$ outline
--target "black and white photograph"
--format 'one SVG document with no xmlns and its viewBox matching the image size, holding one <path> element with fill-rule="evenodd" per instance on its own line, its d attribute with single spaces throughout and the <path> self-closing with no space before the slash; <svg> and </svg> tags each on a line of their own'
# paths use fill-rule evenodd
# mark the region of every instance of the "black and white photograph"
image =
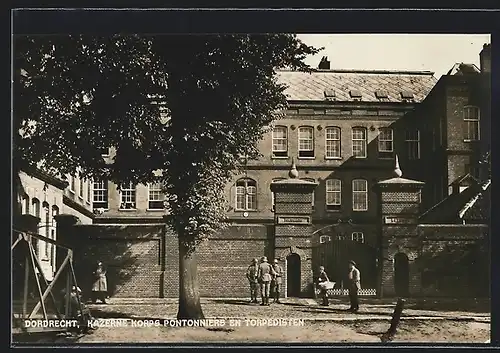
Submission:
<svg viewBox="0 0 500 353">
<path fill-rule="evenodd" d="M 11 250 L 12 345 L 41 344 L 72 346 L 134 344 L 150 345 L 219 344 L 406 344 L 411 343 L 484 344 L 490 341 L 491 305 L 490 226 L 491 199 L 491 35 L 483 33 L 296 33 L 151 33 L 12 35 L 12 156 L 13 180 Z"/>
</svg>

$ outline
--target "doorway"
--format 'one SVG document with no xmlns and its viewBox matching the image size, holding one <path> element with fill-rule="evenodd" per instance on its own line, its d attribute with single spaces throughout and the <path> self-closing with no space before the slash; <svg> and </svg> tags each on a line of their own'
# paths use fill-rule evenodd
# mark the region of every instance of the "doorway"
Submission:
<svg viewBox="0 0 500 353">
<path fill-rule="evenodd" d="M 402 253 L 397 253 L 394 258 L 394 282 L 396 295 L 401 296 L 408 296 L 409 292 L 409 260 L 406 254 Z"/>
<path fill-rule="evenodd" d="M 299 297 L 301 292 L 301 260 L 299 254 L 293 253 L 286 257 L 287 279 L 287 297 Z"/>
</svg>

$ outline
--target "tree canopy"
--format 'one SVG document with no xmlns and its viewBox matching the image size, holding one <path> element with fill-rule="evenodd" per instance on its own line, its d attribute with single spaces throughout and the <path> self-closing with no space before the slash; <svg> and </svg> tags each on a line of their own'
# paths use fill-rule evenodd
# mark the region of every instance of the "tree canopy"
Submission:
<svg viewBox="0 0 500 353">
<path fill-rule="evenodd" d="M 169 196 L 170 223 L 191 245 L 216 229 L 225 213 L 223 190 L 237 164 L 239 155 L 245 154 L 251 157 L 258 154 L 257 143 L 273 120 L 279 118 L 286 106 L 285 87 L 277 82 L 275 69 L 285 68 L 308 70 L 302 59 L 319 51 L 304 44 L 293 35 L 283 34 L 253 35 L 117 35 L 105 37 L 87 36 L 26 36 L 16 38 L 14 44 L 14 164 L 18 169 L 35 167 L 63 177 L 77 172 L 85 178 L 104 178 L 117 183 L 163 181 Z M 117 148 L 113 164 L 106 164 L 102 157 L 102 149 L 110 146 Z M 152 174 L 156 170 L 164 170 L 163 175 Z M 168 117 L 162 116 L 162 105 Z"/>
</svg>

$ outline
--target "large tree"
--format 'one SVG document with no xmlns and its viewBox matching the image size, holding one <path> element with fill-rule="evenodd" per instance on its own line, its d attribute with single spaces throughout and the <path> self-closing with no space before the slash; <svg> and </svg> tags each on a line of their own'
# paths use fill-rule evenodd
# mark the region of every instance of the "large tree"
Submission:
<svg viewBox="0 0 500 353">
<path fill-rule="evenodd" d="M 258 155 L 257 144 L 274 119 L 278 119 L 286 107 L 285 87 L 277 82 L 276 69 L 283 68 L 309 70 L 303 59 L 309 54 L 317 53 L 318 49 L 305 45 L 292 34 L 267 35 L 133 36 L 93 37 L 76 36 L 22 37 L 15 40 L 14 85 L 14 163 L 16 172 L 37 167 L 56 175 L 79 173 L 82 178 L 105 178 L 118 184 L 160 181 L 164 184 L 169 201 L 166 221 L 177 234 L 179 241 L 179 305 L 178 318 L 203 318 L 197 280 L 196 248 L 199 243 L 224 226 L 225 212 L 224 186 L 230 181 L 232 172 L 237 169 L 240 155 L 244 154 L 252 158 Z M 116 147 L 116 155 L 112 164 L 106 164 L 101 157 L 102 147 Z M 163 103 L 168 119 L 162 115 L 159 104 L 152 104 L 152 100 Z M 163 170 L 162 174 L 154 174 L 155 170 Z"/>
</svg>

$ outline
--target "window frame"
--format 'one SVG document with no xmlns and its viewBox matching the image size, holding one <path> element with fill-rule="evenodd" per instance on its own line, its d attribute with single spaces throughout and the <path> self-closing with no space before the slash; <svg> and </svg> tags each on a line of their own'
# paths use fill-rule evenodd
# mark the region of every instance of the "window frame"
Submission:
<svg viewBox="0 0 500 353">
<path fill-rule="evenodd" d="M 368 136 L 367 128 L 365 127 L 352 127 L 351 141 L 352 143 L 352 154 L 353 158 L 357 158 L 362 159 L 367 158 L 367 140 Z M 357 141 L 361 141 L 364 152 L 364 155 L 356 155 L 355 150 L 355 142 L 359 142 Z M 356 131 L 360 131 L 363 133 L 364 137 L 363 139 L 357 138 L 355 138 L 355 132 L 358 132 Z"/>
<path fill-rule="evenodd" d="M 463 119 L 465 126 L 466 130 L 464 132 L 464 142 L 476 142 L 480 140 L 480 116 L 481 112 L 479 107 L 474 105 L 465 105 L 463 111 Z M 477 127 L 476 131 L 477 137 L 476 139 L 471 138 L 470 129 L 471 123 L 475 123 Z M 477 113 L 476 118 L 472 119 L 470 117 L 470 110 L 475 109 Z M 465 113 L 469 111 L 469 114 Z"/>
<path fill-rule="evenodd" d="M 369 200 L 368 199 L 368 181 L 365 179 L 357 178 L 359 179 L 353 179 L 351 184 L 352 186 L 352 211 L 357 212 L 364 212 L 368 211 L 369 206 L 368 205 Z M 355 194 L 364 194 L 365 203 L 364 201 L 365 208 L 359 208 L 355 207 L 356 205 L 356 198 Z M 355 187 L 356 182 L 360 182 L 360 181 L 364 182 L 365 188 L 365 190 L 356 190 Z"/>
<path fill-rule="evenodd" d="M 83 200 L 84 198 L 84 191 L 83 193 L 84 186 L 84 182 L 83 178 L 80 177 L 79 180 L 79 187 L 78 194 L 79 198 Z"/>
<path fill-rule="evenodd" d="M 331 242 L 331 236 L 329 235 L 321 235 L 319 238 L 319 243 L 322 244 L 329 242 Z M 321 240 L 324 239 L 329 239 L 325 241 L 323 241 Z"/>
<path fill-rule="evenodd" d="M 315 157 L 315 140 L 314 127 L 310 126 L 300 126 L 297 130 L 297 142 L 298 140 L 297 149 L 297 158 L 302 159 L 314 159 Z M 307 142 L 311 144 L 311 149 L 307 149 L 301 148 L 301 141 L 309 141 Z M 305 138 L 301 137 L 301 130 L 303 131 L 305 130 L 311 132 L 311 137 L 309 138 Z M 306 155 L 301 155 L 301 151 L 302 152 Z"/>
<path fill-rule="evenodd" d="M 148 192 L 148 206 L 147 210 L 150 211 L 163 211 L 165 208 L 165 197 L 161 183 L 149 183 L 147 184 Z M 161 207 L 152 207 L 152 202 L 155 203 L 161 203 Z M 155 194 L 157 199 L 153 199 L 152 197 L 152 193 L 154 193 Z"/>
<path fill-rule="evenodd" d="M 342 180 L 337 178 L 329 178 L 325 180 L 325 205 L 326 211 L 331 212 L 337 212 L 341 210 L 342 204 Z M 328 194 L 338 194 L 339 198 L 339 202 L 337 203 L 330 203 L 328 199 Z M 329 190 L 329 182 L 338 182 L 338 186 L 339 186 L 338 190 Z"/>
<path fill-rule="evenodd" d="M 278 125 L 273 127 L 271 135 L 271 144 L 272 144 L 271 148 L 272 158 L 288 158 L 288 127 L 283 125 Z M 275 140 L 282 141 L 284 141 L 285 145 L 285 146 L 284 150 L 279 150 L 275 149 Z M 284 132 L 285 137 L 275 137 L 275 133 L 281 128 Z"/>
<path fill-rule="evenodd" d="M 333 160 L 338 159 L 342 159 L 341 135 L 341 128 L 337 126 L 327 126 L 325 129 L 325 159 L 331 159 Z M 329 150 L 328 146 L 331 141 L 334 145 L 338 144 L 338 155 L 330 156 L 328 154 Z M 328 138 L 329 129 L 334 131 L 338 134 L 337 138 Z"/>
<path fill-rule="evenodd" d="M 70 176 L 69 187 L 69 191 L 74 194 L 75 194 L 76 190 L 75 191 L 76 187 L 75 176 L 71 175 Z"/>
<path fill-rule="evenodd" d="M 407 156 L 408 160 L 420 160 L 421 158 L 421 132 L 418 128 L 413 130 L 406 130 L 405 133 L 405 141 Z M 417 148 L 416 150 L 417 152 L 417 157 L 415 158 L 410 151 L 410 147 L 414 145 L 412 144 L 416 144 Z M 416 132 L 417 139 L 411 139 L 409 138 L 409 134 Z M 415 136 L 410 136 L 410 137 L 414 137 Z"/>
<path fill-rule="evenodd" d="M 256 180 L 249 178 L 239 178 L 235 183 L 235 197 L 234 210 L 240 212 L 257 211 L 257 184 Z M 238 196 L 240 196 L 243 195 L 244 206 L 243 208 L 238 208 Z M 253 195 L 254 203 L 249 206 L 249 200 Z M 243 188 L 244 190 L 243 194 L 238 193 L 239 188 Z M 253 188 L 254 193 L 249 193 L 250 188 Z M 244 183 L 244 186 L 238 185 L 238 183 Z M 252 183 L 254 185 L 248 185 Z"/>
<path fill-rule="evenodd" d="M 119 195 L 120 193 L 120 201 L 119 210 L 123 211 L 124 210 L 136 210 L 137 208 L 137 185 L 132 184 L 134 183 L 129 182 L 124 185 L 121 185 L 119 191 L 120 189 Z M 129 197 L 131 201 L 126 201 Z M 125 196 L 125 200 L 124 202 L 124 198 Z M 130 207 L 127 206 L 130 205 Z M 123 186 L 128 186 L 126 187 Z"/>
<path fill-rule="evenodd" d="M 97 181 L 93 180 L 92 183 L 92 199 L 91 201 L 92 209 L 104 208 L 102 209 L 108 210 L 109 208 L 109 194 L 108 196 L 109 190 L 108 181 L 106 180 L 99 180 Z M 98 203 L 105 204 L 106 207 L 99 207 Z M 102 188 L 96 188 L 96 184 L 97 185 L 101 186 L 102 183 Z M 96 201 L 96 195 L 100 199 Z M 101 196 L 103 200 L 100 200 Z"/>
<path fill-rule="evenodd" d="M 351 233 L 351 239 L 353 242 L 357 242 L 363 244 L 365 243 L 364 233 L 359 231 L 355 231 Z M 359 240 L 360 238 L 361 240 L 361 241 Z"/>
<path fill-rule="evenodd" d="M 392 158 L 394 153 L 394 129 L 389 127 L 381 127 L 380 129 L 379 127 L 378 144 L 378 150 L 379 158 Z M 389 131 L 390 133 L 390 138 L 382 138 L 383 133 Z M 385 147 L 384 143 L 390 143 L 390 149 L 382 149 L 382 147 Z"/>
</svg>

